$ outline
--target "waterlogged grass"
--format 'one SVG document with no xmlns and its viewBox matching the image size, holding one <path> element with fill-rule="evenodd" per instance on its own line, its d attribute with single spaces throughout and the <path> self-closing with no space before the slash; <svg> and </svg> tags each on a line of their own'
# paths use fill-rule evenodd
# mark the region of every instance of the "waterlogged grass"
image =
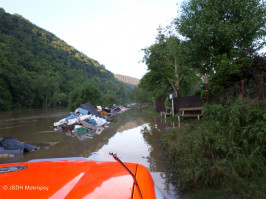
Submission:
<svg viewBox="0 0 266 200">
<path fill-rule="evenodd" d="M 163 138 L 163 144 L 170 158 L 176 167 L 176 175 L 178 180 L 178 188 L 183 193 L 189 193 L 193 192 L 196 198 L 266 198 L 266 194 L 265 190 L 266 186 L 265 178 L 266 168 L 266 142 L 266 109 L 265 104 L 258 105 L 250 102 L 240 103 L 242 102 L 237 102 L 227 107 L 216 105 L 208 106 L 204 111 L 204 117 L 201 121 L 196 120 L 189 126 L 184 126 L 166 133 Z"/>
<path fill-rule="evenodd" d="M 214 199 L 224 199 L 228 198 L 233 199 L 241 199 L 239 198 L 249 199 L 253 198 L 260 199 L 265 199 L 265 193 L 266 181 L 265 177 L 258 177 L 254 180 L 246 180 L 244 184 L 243 184 L 241 188 L 237 187 L 231 184 L 218 188 L 203 188 L 199 190 L 194 191 L 193 196 L 194 198 L 198 198 L 203 199 L 203 198 Z"/>
</svg>

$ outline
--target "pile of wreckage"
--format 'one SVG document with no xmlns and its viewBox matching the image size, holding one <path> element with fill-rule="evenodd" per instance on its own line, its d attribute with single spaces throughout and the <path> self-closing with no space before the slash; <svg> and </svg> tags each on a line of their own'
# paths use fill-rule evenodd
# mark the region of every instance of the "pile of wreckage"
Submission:
<svg viewBox="0 0 266 200">
<path fill-rule="evenodd" d="M 104 129 L 108 127 L 108 123 L 110 125 L 111 117 L 127 110 L 129 109 L 124 107 L 123 106 L 114 104 L 112 108 L 97 106 L 97 108 L 94 108 L 91 104 L 87 103 L 83 104 L 73 112 L 70 112 L 70 115 L 68 117 L 64 118 L 59 121 L 54 123 L 55 129 L 53 130 L 58 131 L 67 131 L 66 135 L 72 136 L 76 136 L 81 140 L 87 139 L 92 137 L 97 134 L 101 134 Z"/>
<path fill-rule="evenodd" d="M 31 152 L 39 149 L 39 147 L 33 146 L 35 145 L 27 144 L 23 143 L 16 139 L 9 137 L 1 137 L 0 140 L 0 158 L 9 158 L 13 157 L 17 155 L 22 155 L 27 152 Z"/>
</svg>

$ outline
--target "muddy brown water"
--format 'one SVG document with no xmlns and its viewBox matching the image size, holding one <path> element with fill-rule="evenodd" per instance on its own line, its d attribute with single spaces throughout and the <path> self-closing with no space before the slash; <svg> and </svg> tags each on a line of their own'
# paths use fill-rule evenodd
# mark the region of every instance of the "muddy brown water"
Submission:
<svg viewBox="0 0 266 200">
<path fill-rule="evenodd" d="M 27 161 L 34 159 L 49 158 L 74 157 L 85 157 L 90 160 L 103 161 L 115 161 L 109 154 L 110 151 L 117 153 L 118 157 L 124 162 L 133 162 L 142 164 L 148 168 L 157 186 L 166 198 L 179 198 L 178 191 L 176 187 L 172 184 L 169 164 L 165 156 L 161 145 L 160 138 L 164 131 L 175 127 L 177 125 L 168 123 L 163 119 L 159 117 L 155 117 L 147 114 L 147 110 L 131 109 L 123 113 L 118 115 L 114 118 L 116 122 L 110 124 L 100 135 L 96 135 L 90 138 L 79 135 L 74 135 L 67 132 L 58 132 L 54 130 L 53 123 L 69 115 L 69 112 L 65 109 L 50 109 L 42 110 L 39 109 L 35 110 L 25 110 L 4 112 L 0 112 L 0 137 L 6 136 L 15 138 L 22 142 L 32 144 L 40 147 L 40 150 L 11 158 L 0 158 L 0 163 L 20 162 Z"/>
</svg>

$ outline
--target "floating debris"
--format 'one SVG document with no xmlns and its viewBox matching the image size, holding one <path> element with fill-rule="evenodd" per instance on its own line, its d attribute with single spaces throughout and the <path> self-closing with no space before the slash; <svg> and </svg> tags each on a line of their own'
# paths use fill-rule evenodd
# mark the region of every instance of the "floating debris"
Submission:
<svg viewBox="0 0 266 200">
<path fill-rule="evenodd" d="M 39 149 L 40 148 L 30 144 L 27 144 L 23 143 L 16 139 L 9 137 L 1 137 L 0 140 L 0 158 L 10 158 L 14 157 L 18 155 L 22 155 L 27 152 L 30 152 L 35 151 Z"/>
<path fill-rule="evenodd" d="M 93 138 L 94 135 L 100 135 L 103 131 L 104 129 L 109 127 L 109 125 L 111 122 L 111 117 L 126 111 L 129 108 L 126 108 L 120 105 L 113 104 L 113 107 L 111 108 L 99 106 L 98 105 L 95 109 L 90 103 L 85 103 L 87 104 L 83 104 L 73 112 L 70 112 L 70 115 L 54 123 L 55 129 L 53 130 L 58 131 L 67 131 L 66 135 L 72 136 L 76 136 L 81 140 L 89 139 Z"/>
</svg>

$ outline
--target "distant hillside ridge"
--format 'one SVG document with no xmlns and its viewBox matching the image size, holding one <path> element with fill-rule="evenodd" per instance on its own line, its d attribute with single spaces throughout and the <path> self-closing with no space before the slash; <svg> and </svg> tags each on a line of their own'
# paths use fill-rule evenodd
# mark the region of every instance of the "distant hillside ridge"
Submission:
<svg viewBox="0 0 266 200">
<path fill-rule="evenodd" d="M 114 77 L 118 80 L 127 84 L 133 85 L 136 86 L 139 84 L 140 80 L 141 79 L 139 79 L 132 77 L 124 75 L 116 74 L 114 74 Z"/>
<path fill-rule="evenodd" d="M 89 84 L 96 88 L 93 90 L 99 90 L 104 98 L 97 97 L 105 104 L 113 102 L 122 103 L 132 99 L 129 96 L 131 92 L 127 86 L 116 79 L 113 74 L 97 61 L 89 57 L 68 44 L 53 34 L 37 26 L 18 14 L 13 15 L 6 13 L 4 9 L 0 7 L 0 111 L 5 110 L 27 108 L 40 108 L 68 106 L 71 94 L 74 91 L 79 92 L 84 86 Z"/>
</svg>

